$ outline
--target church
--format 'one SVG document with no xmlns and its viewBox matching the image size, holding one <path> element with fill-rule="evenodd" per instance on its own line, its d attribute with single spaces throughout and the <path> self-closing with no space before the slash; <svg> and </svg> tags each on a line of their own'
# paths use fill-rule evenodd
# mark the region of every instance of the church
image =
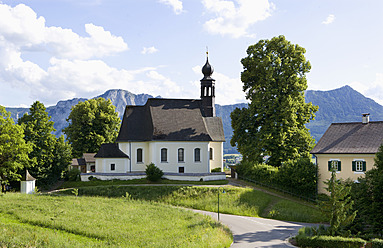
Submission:
<svg viewBox="0 0 383 248">
<path fill-rule="evenodd" d="M 211 77 L 214 70 L 207 59 L 202 71 L 204 76 L 201 80 L 201 99 L 177 99 L 149 98 L 144 106 L 126 106 L 116 143 L 110 144 L 103 144 L 95 157 L 95 171 L 91 173 L 81 173 L 81 180 L 86 182 L 90 176 L 103 180 L 118 179 L 126 180 L 145 177 L 146 165 L 153 163 L 164 172 L 164 178 L 176 180 L 206 181 L 211 180 L 221 180 L 226 178 L 225 173 L 216 171 L 223 171 L 223 144 L 225 140 L 221 118 L 215 116 L 215 80 Z"/>
</svg>

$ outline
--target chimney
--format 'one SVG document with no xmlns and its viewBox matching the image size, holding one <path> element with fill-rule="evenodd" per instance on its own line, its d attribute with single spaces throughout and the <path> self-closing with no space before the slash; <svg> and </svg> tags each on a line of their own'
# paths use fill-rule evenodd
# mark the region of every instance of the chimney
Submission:
<svg viewBox="0 0 383 248">
<path fill-rule="evenodd" d="M 365 113 L 361 115 L 363 116 L 362 119 L 362 123 L 364 124 L 368 124 L 369 122 L 369 117 L 370 113 Z"/>
</svg>

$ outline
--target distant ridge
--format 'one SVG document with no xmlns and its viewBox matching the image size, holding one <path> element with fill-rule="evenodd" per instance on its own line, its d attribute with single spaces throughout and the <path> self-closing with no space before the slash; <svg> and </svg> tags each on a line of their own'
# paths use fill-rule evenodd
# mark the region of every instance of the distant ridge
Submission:
<svg viewBox="0 0 383 248">
<path fill-rule="evenodd" d="M 347 85 L 337 89 L 326 91 L 318 91 L 310 90 L 306 92 L 305 96 L 306 102 L 311 102 L 315 105 L 319 106 L 319 110 L 317 111 L 315 120 L 306 125 L 311 131 L 312 136 L 318 141 L 331 123 L 349 122 L 362 121 L 362 113 L 370 113 L 370 121 L 379 121 L 383 120 L 383 106 L 371 99 L 366 97 L 357 91 Z"/>
<path fill-rule="evenodd" d="M 383 120 L 383 107 L 371 99 L 364 96 L 360 93 L 356 91 L 349 86 L 345 86 L 340 88 L 328 91 L 318 91 L 310 90 L 306 91 L 305 96 L 306 102 L 311 102 L 319 107 L 315 120 L 306 125 L 317 142 L 332 122 L 346 122 L 361 121 L 361 113 L 370 113 L 370 121 Z M 106 91 L 103 95 L 95 96 L 111 100 L 121 118 L 124 112 L 126 105 L 144 105 L 148 98 L 153 98 L 153 95 L 143 94 L 134 94 L 128 91 L 119 89 L 114 89 Z M 78 102 L 88 100 L 84 98 L 75 98 L 70 100 L 60 101 L 54 106 L 47 107 L 47 111 L 55 125 L 54 126 L 56 130 L 55 135 L 58 136 L 62 134 L 62 129 L 68 125 L 66 121 L 72 106 L 76 105 Z M 237 153 L 236 149 L 230 146 L 230 141 L 233 132 L 231 125 L 230 113 L 236 108 L 240 108 L 247 107 L 247 103 L 241 103 L 230 105 L 216 105 L 216 115 L 222 118 L 225 135 L 224 153 Z M 5 108 L 10 111 L 13 119 L 17 122 L 17 116 L 20 117 L 30 109 L 28 108 Z"/>
<path fill-rule="evenodd" d="M 136 95 L 128 91 L 119 89 L 107 90 L 104 94 L 95 97 L 93 98 L 97 98 L 101 97 L 105 99 L 110 99 L 113 105 L 115 106 L 120 118 L 122 117 L 126 105 L 144 105 L 148 98 L 153 98 L 153 95 L 144 94 L 140 94 Z M 89 100 L 85 98 L 75 98 L 68 100 L 60 101 L 54 106 L 47 107 L 47 111 L 51 118 L 54 123 L 54 128 L 56 129 L 55 136 L 61 136 L 63 128 L 67 127 L 68 124 L 66 120 L 71 112 L 71 107 L 75 105 L 79 102 Z M 11 112 L 11 116 L 17 123 L 17 116 L 19 118 L 29 111 L 29 108 L 6 108 L 6 110 Z"/>
</svg>

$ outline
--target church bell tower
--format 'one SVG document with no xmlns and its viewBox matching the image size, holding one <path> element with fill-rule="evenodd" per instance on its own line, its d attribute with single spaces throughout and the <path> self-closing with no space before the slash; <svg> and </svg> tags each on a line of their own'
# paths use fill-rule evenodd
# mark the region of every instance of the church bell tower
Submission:
<svg viewBox="0 0 383 248">
<path fill-rule="evenodd" d="M 207 59 L 205 64 L 202 69 L 202 72 L 204 76 L 203 79 L 200 80 L 201 84 L 201 91 L 202 109 L 202 113 L 204 117 L 215 117 L 215 79 L 211 78 L 211 76 L 214 71 L 213 67 L 209 64 L 208 57 L 207 55 Z"/>
</svg>

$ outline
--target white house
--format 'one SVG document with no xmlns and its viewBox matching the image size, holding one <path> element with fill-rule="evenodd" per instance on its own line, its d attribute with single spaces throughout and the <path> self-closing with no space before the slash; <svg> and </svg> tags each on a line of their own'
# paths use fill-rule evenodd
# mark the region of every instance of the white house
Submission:
<svg viewBox="0 0 383 248">
<path fill-rule="evenodd" d="M 114 178 L 125 179 L 144 177 L 146 165 L 153 163 L 162 170 L 168 179 L 195 180 L 212 180 L 225 179 L 224 173 L 211 173 L 215 169 L 223 170 L 223 142 L 225 141 L 221 117 L 215 117 L 215 80 L 211 78 L 213 69 L 207 60 L 202 70 L 204 76 L 201 82 L 201 99 L 174 99 L 150 98 L 144 106 L 127 106 L 123 118 L 116 144 L 103 144 L 95 157 L 95 173 L 82 174 L 82 180 L 86 180 L 90 175 L 102 179 L 110 179 Z"/>
</svg>

